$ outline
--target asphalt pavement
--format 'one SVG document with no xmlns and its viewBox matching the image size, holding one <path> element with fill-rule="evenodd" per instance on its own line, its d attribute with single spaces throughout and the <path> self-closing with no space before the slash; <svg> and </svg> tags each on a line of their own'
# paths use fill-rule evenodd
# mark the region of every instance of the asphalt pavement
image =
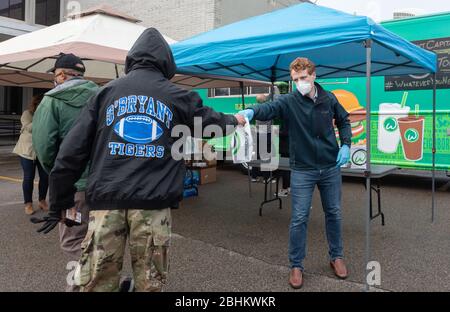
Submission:
<svg viewBox="0 0 450 312">
<path fill-rule="evenodd" d="M 263 184 L 253 184 L 253 197 L 249 198 L 247 177 L 236 170 L 226 167 L 218 171 L 216 183 L 201 186 L 199 197 L 186 199 L 179 210 L 173 211 L 173 245 L 170 252 L 171 258 L 170 272 L 166 291 L 282 291 L 292 291 L 287 282 L 289 272 L 288 253 L 288 231 L 290 215 L 290 198 L 283 199 L 283 210 L 274 203 L 267 206 L 262 217 L 258 215 L 259 204 L 263 197 Z M 431 224 L 431 182 L 428 176 L 412 176 L 403 174 L 384 178 L 382 182 L 382 204 L 386 219 L 386 226 L 381 226 L 380 218 L 371 221 L 371 260 L 379 262 L 381 269 L 381 284 L 371 290 L 378 291 L 450 291 L 450 203 L 449 178 L 443 173 L 438 174 L 436 221 Z M 57 230 L 46 236 L 35 233 L 37 227 L 31 224 L 23 210 L 21 183 L 21 170 L 17 157 L 11 155 L 9 147 L 1 147 L 0 152 L 0 291 L 64 291 L 66 277 L 69 272 L 66 268 L 68 260 L 59 249 Z M 343 233 L 345 249 L 345 257 L 351 277 L 344 281 L 336 279 L 329 267 L 323 215 L 319 193 L 315 191 L 308 233 L 308 255 L 305 261 L 305 285 L 301 291 L 364 291 L 366 278 L 365 261 L 366 240 L 365 223 L 365 191 L 360 179 L 343 178 Z M 132 274 L 127 260 L 123 274 Z"/>
</svg>

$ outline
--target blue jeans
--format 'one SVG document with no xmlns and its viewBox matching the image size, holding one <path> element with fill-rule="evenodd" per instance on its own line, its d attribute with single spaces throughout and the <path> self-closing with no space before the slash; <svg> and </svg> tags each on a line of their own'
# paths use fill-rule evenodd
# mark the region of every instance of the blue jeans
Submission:
<svg viewBox="0 0 450 312">
<path fill-rule="evenodd" d="M 46 198 L 48 186 L 48 175 L 37 160 L 34 161 L 20 157 L 21 165 L 24 173 L 22 187 L 23 189 L 24 203 L 31 203 L 33 202 L 32 198 L 34 185 L 34 181 L 36 169 L 37 168 L 39 175 L 39 201 L 47 199 Z"/>
<path fill-rule="evenodd" d="M 333 168 L 322 170 L 309 170 L 301 171 L 291 170 L 291 179 L 292 213 L 290 227 L 289 256 L 289 260 L 292 268 L 299 268 L 304 271 L 303 262 L 306 255 L 307 235 L 307 230 L 313 193 L 316 185 L 317 185 L 321 195 L 322 205 L 325 214 L 326 232 L 329 248 L 329 256 L 332 261 L 343 257 L 342 228 L 341 199 L 341 191 L 342 181 L 340 168 L 333 167 Z"/>
</svg>

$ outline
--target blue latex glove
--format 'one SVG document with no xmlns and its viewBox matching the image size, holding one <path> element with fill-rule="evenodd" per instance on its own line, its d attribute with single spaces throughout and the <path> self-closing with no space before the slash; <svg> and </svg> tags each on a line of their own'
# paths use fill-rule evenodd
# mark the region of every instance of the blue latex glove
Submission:
<svg viewBox="0 0 450 312">
<path fill-rule="evenodd" d="M 348 163 L 350 159 L 350 147 L 347 145 L 343 145 L 340 150 L 337 157 L 336 164 L 337 162 L 337 167 L 340 167 Z"/>
<path fill-rule="evenodd" d="M 248 119 L 249 122 L 253 119 L 254 115 L 254 110 L 250 109 L 246 109 L 246 110 L 241 111 L 237 114 L 239 114 L 243 116 Z"/>
</svg>

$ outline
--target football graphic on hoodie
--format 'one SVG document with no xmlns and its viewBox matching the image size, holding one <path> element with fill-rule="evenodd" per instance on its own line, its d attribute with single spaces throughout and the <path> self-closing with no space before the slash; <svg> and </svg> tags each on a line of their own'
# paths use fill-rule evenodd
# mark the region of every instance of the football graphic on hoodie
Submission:
<svg viewBox="0 0 450 312">
<path fill-rule="evenodd" d="M 163 134 L 163 130 L 158 122 L 149 117 L 145 115 L 132 115 L 124 118 L 115 124 L 114 128 L 114 132 L 120 137 L 131 143 L 140 144 L 147 144 L 155 141 L 159 139 Z"/>
</svg>

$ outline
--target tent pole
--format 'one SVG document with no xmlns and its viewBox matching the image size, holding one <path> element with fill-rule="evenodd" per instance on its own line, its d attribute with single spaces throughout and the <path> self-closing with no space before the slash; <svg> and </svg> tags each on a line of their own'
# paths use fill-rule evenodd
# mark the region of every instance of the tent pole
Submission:
<svg viewBox="0 0 450 312">
<path fill-rule="evenodd" d="M 435 221 L 436 197 L 435 199 L 436 187 L 436 93 L 437 79 L 437 75 L 438 74 L 434 73 L 433 97 L 433 139 L 432 160 L 432 223 L 436 222 Z"/>
<path fill-rule="evenodd" d="M 242 103 L 242 110 L 245 110 L 245 97 L 244 82 L 241 81 L 240 84 L 241 95 Z"/>
<path fill-rule="evenodd" d="M 271 90 L 270 88 L 271 99 L 269 100 L 274 101 L 275 82 L 276 80 L 276 68 L 273 66 L 271 69 Z"/>
<path fill-rule="evenodd" d="M 371 199 L 371 83 L 372 61 L 372 39 L 365 40 L 366 56 L 366 124 L 367 160 L 367 166 L 365 174 L 366 176 L 366 218 L 365 222 L 366 230 L 366 241 L 365 264 L 364 266 L 365 272 L 364 276 L 367 276 L 367 266 L 370 261 L 371 256 L 370 233 L 370 227 L 371 217 L 370 213 Z M 370 291 L 370 286 L 366 277 L 365 281 L 366 287 L 365 291 Z"/>
<path fill-rule="evenodd" d="M 241 81 L 239 84 L 240 85 L 242 104 L 242 110 L 245 110 L 245 95 L 244 82 Z M 248 163 L 247 166 L 248 179 L 249 195 L 250 199 L 252 196 L 251 179 L 251 171 L 250 166 Z"/>
<path fill-rule="evenodd" d="M 116 78 L 118 79 L 119 78 L 119 74 L 118 65 L 116 64 L 114 64 L 115 68 Z"/>
<path fill-rule="evenodd" d="M 274 101 L 274 96 L 275 86 L 273 81 L 270 88 L 270 101 Z"/>
<path fill-rule="evenodd" d="M 276 72 L 276 68 L 277 67 L 273 66 L 271 68 L 271 78 L 270 97 L 270 101 L 273 102 L 275 98 L 274 95 L 275 90 Z M 271 197 L 273 193 L 272 188 L 272 183 L 270 183 L 272 180 L 273 176 L 273 172 L 271 169 L 270 173 L 269 186 Z M 278 194 L 278 183 L 276 187 L 277 187 L 276 191 Z M 259 135 L 258 133 L 257 135 Z M 271 155 L 270 157 L 272 157 Z M 271 137 L 272 139 L 272 136 Z M 270 143 L 271 145 L 271 142 Z"/>
</svg>

